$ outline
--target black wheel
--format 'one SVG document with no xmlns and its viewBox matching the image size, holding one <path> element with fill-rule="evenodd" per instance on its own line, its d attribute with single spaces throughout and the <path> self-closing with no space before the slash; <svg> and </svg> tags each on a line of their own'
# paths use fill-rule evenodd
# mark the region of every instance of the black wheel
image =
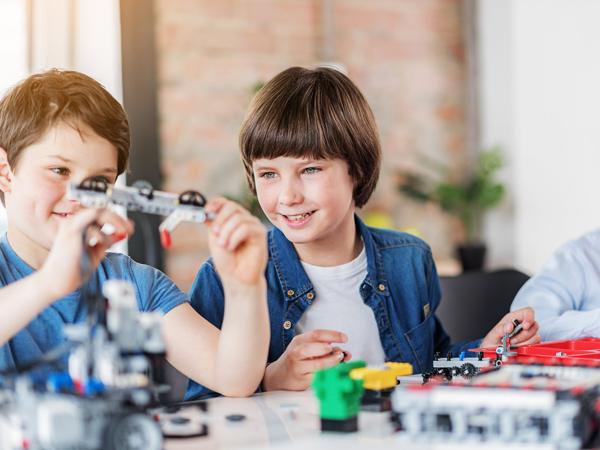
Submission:
<svg viewBox="0 0 600 450">
<path fill-rule="evenodd" d="M 452 369 L 450 368 L 436 368 L 438 369 L 434 369 L 435 373 L 435 375 L 449 381 L 452 380 Z"/>
<path fill-rule="evenodd" d="M 106 193 L 110 184 L 107 181 L 104 177 L 91 177 L 85 179 L 80 183 L 79 188 L 83 190 L 86 190 L 95 192 Z"/>
<path fill-rule="evenodd" d="M 179 204 L 184 205 L 189 205 L 193 206 L 204 207 L 206 203 L 206 199 L 200 192 L 192 190 L 188 190 L 180 194 L 179 199 Z"/>
<path fill-rule="evenodd" d="M 461 366 L 461 375 L 465 378 L 469 379 L 473 377 L 477 372 L 477 368 L 474 365 L 470 363 L 466 363 Z"/>
<path fill-rule="evenodd" d="M 132 184 L 132 187 L 136 188 L 138 191 L 139 195 L 143 196 L 149 199 L 150 201 L 153 197 L 153 193 L 154 189 L 151 183 L 145 180 L 138 180 Z"/>
<path fill-rule="evenodd" d="M 104 442 L 103 449 L 110 450 L 161 450 L 163 441 L 161 429 L 158 424 L 145 414 L 139 413 L 132 413 L 114 417 L 109 423 L 104 433 Z"/>
</svg>

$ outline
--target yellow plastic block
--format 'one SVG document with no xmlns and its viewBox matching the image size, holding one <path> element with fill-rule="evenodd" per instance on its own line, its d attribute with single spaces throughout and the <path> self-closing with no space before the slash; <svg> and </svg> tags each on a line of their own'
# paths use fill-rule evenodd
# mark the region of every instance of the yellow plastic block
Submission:
<svg viewBox="0 0 600 450">
<path fill-rule="evenodd" d="M 413 372 L 412 365 L 408 363 L 387 362 L 384 368 L 373 368 L 367 367 L 354 369 L 350 371 L 350 378 L 357 380 L 362 380 L 363 382 L 364 389 L 373 390 L 379 390 L 392 388 L 397 385 L 397 377 L 402 376 L 411 375 Z"/>
</svg>

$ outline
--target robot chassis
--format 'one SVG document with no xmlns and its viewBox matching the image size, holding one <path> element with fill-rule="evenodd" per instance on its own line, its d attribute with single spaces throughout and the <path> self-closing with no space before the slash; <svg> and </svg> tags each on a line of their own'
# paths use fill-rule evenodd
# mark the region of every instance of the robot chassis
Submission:
<svg viewBox="0 0 600 450">
<path fill-rule="evenodd" d="M 434 355 L 433 370 L 422 373 L 423 381 L 426 384 L 430 379 L 434 379 L 444 381 L 450 381 L 454 378 L 459 376 L 465 379 L 469 379 L 494 367 L 500 367 L 507 358 L 507 357 L 517 355 L 511 350 L 510 339 L 524 329 L 520 321 L 514 320 L 514 328 L 512 332 L 505 334 L 501 340 L 501 344 L 497 347 L 493 353 L 486 349 L 476 349 L 471 351 L 478 351 L 477 357 L 465 357 L 466 353 L 462 351 L 457 359 L 450 352 L 445 359 L 441 358 L 438 352 Z"/>
<path fill-rule="evenodd" d="M 130 211 L 166 216 L 165 220 L 160 224 L 159 228 L 161 243 L 165 248 L 169 248 L 172 242 L 171 233 L 181 222 L 194 222 L 201 223 L 213 218 L 212 213 L 207 212 L 204 208 L 206 201 L 202 194 L 193 190 L 189 190 L 182 193 L 180 195 L 154 190 L 149 182 L 141 180 L 136 182 L 130 187 L 119 187 L 111 185 L 102 177 L 91 177 L 78 184 L 74 183 L 69 186 L 67 197 L 76 200 L 86 207 L 103 208 L 109 206 L 120 206 Z"/>
<path fill-rule="evenodd" d="M 449 383 L 434 383 L 400 386 L 392 394 L 393 418 L 400 441 L 434 443 L 438 442 L 471 443 L 489 442 L 505 445 L 541 446 L 564 449 L 579 448 L 597 443 L 600 417 L 600 339 L 590 338 L 571 341 L 556 341 L 514 348 L 510 348 L 510 340 L 505 338 L 497 349 L 473 349 L 483 355 L 482 360 L 487 359 L 489 366 L 473 379 L 456 379 Z"/>
<path fill-rule="evenodd" d="M 501 369 L 479 375 L 472 383 L 462 380 L 457 380 L 449 384 L 434 384 L 399 386 L 392 396 L 393 411 L 392 420 L 396 425 L 399 440 L 404 442 L 477 444 L 483 442 L 505 445 L 540 446 L 563 449 L 580 448 L 590 442 L 597 430 L 598 413 L 596 407 L 600 382 L 600 370 L 584 367 L 509 364 Z"/>
<path fill-rule="evenodd" d="M 152 377 L 160 368 L 157 364 L 164 359 L 165 347 L 160 330 L 160 312 L 139 312 L 133 286 L 125 281 L 109 280 L 104 285 L 103 292 L 108 301 L 105 323 L 89 321 L 65 327 L 65 333 L 69 340 L 68 372 L 55 372 L 45 376 L 46 386 L 42 389 L 35 385 L 33 376 L 22 374 L 5 378 L 5 385 L 12 384 L 12 388 L 0 389 L 0 450 L 63 450 L 132 449 L 160 450 L 162 446 L 162 433 L 159 424 L 145 412 L 164 388 L 154 382 Z"/>
</svg>

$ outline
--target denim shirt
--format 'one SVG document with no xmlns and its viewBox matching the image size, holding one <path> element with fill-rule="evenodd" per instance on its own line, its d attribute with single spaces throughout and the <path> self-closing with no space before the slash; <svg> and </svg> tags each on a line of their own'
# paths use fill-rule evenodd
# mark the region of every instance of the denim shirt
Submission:
<svg viewBox="0 0 600 450">
<path fill-rule="evenodd" d="M 374 312 L 386 361 L 407 362 L 412 364 L 414 373 L 421 373 L 431 368 L 435 351 L 442 354 L 462 352 L 479 345 L 479 341 L 458 343 L 454 346 L 434 313 L 440 303 L 440 288 L 437 274 L 429 246 L 418 238 L 406 233 L 368 227 L 356 216 L 356 226 L 362 237 L 367 257 L 367 275 L 360 287 L 360 294 L 363 300 Z M 295 326 L 312 302 L 319 300 L 292 244 L 279 229 L 274 228 L 268 232 L 269 259 L 266 270 L 271 336 L 268 358 L 269 364 L 280 357 L 295 335 Z M 223 320 L 224 302 L 222 285 L 210 258 L 200 269 L 190 293 L 191 302 L 194 309 L 220 329 Z M 190 380 L 185 399 L 191 399 L 210 391 Z"/>
</svg>

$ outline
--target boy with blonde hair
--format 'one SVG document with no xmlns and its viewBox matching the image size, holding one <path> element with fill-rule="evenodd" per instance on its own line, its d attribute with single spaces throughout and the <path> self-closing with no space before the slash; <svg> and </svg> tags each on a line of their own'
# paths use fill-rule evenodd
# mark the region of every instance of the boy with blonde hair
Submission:
<svg viewBox="0 0 600 450">
<path fill-rule="evenodd" d="M 130 222 L 107 210 L 87 209 L 66 197 L 67 185 L 92 177 L 102 177 L 111 185 L 126 168 L 130 142 L 129 126 L 124 109 L 98 82 L 78 72 L 51 70 L 31 76 L 13 88 L 0 102 L 0 189 L 7 213 L 8 231 L 0 240 L 0 364 L 0 370 L 16 368 L 35 360 L 64 341 L 63 325 L 85 320 L 85 305 L 82 299 L 80 263 L 85 251 L 89 254 L 97 280 L 125 279 L 134 285 L 140 310 L 161 310 L 168 359 L 178 369 L 192 379 L 226 395 L 241 396 L 253 393 L 264 372 L 269 336 L 264 269 L 266 262 L 265 232 L 261 224 L 246 211 L 232 202 L 217 198 L 206 206 L 217 216 L 209 226 L 209 244 L 215 266 L 220 274 L 228 308 L 220 331 L 193 310 L 184 294 L 161 271 L 135 262 L 125 255 L 105 252 L 111 245 L 134 231 Z M 104 236 L 99 228 L 110 223 L 115 231 L 110 237 Z M 81 235 L 90 228 L 94 236 L 84 244 Z"/>
</svg>

